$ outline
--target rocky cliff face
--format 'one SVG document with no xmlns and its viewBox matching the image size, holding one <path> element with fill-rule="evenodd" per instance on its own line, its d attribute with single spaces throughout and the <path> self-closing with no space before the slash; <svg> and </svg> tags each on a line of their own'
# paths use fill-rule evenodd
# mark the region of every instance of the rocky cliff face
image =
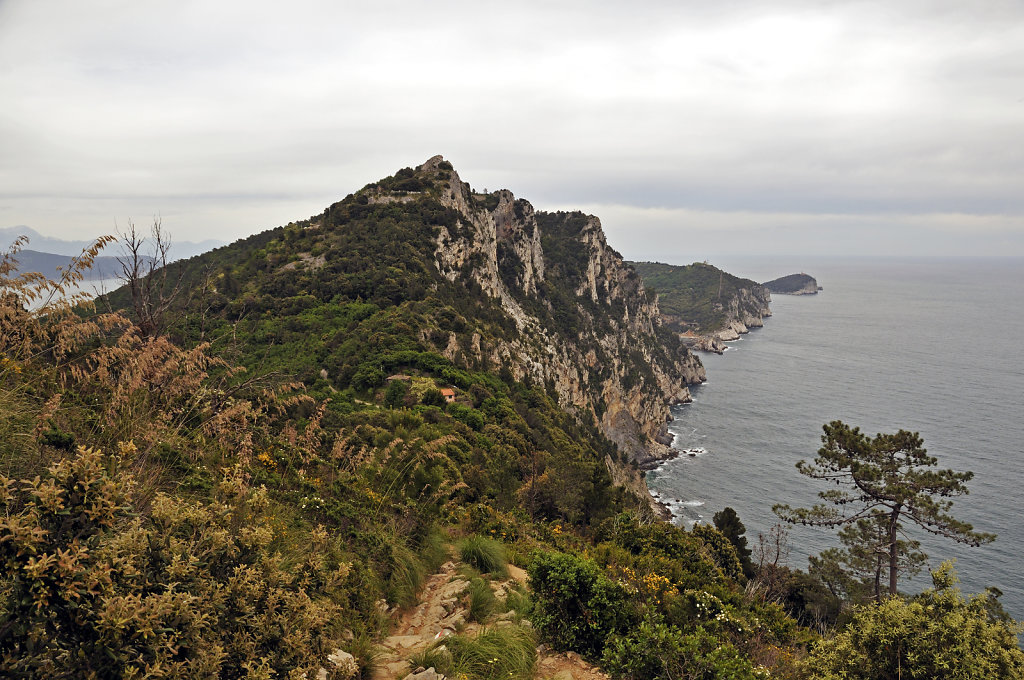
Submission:
<svg viewBox="0 0 1024 680">
<path fill-rule="evenodd" d="M 439 155 L 416 169 L 417 174 L 445 187 L 440 201 L 461 214 L 456 228 L 442 228 L 436 242 L 435 261 L 438 271 L 452 282 L 461 277 L 475 282 L 513 318 L 518 332 L 482 341 L 476 333 L 467 342 L 452 335 L 443 350 L 449 357 L 460 351 L 472 353 L 492 367 L 507 367 L 515 377 L 545 384 L 562 407 L 589 421 L 592 414 L 602 430 L 630 459 L 642 462 L 671 454 L 665 424 L 670 418 L 668 405 L 690 400 L 687 385 L 705 380 L 703 365 L 662 324 L 656 298 L 648 294 L 638 276 L 607 243 L 598 218 L 577 213 L 537 213 L 529 203 L 504 190 L 488 194 L 475 194 Z M 628 484 L 630 475 L 610 460 L 617 482 Z"/>
<path fill-rule="evenodd" d="M 648 262 L 632 263 L 648 285 L 657 290 L 663 321 L 666 326 L 678 333 L 689 346 L 695 349 L 720 353 L 725 349 L 724 342 L 735 340 L 751 328 L 763 326 L 763 318 L 771 316 L 769 290 L 753 281 L 729 274 L 705 262 L 682 266 Z"/>
<path fill-rule="evenodd" d="M 748 333 L 750 328 L 763 327 L 763 319 L 771 316 L 770 303 L 770 292 L 763 286 L 756 285 L 737 289 L 722 307 L 728 321 L 723 328 L 709 335 L 720 342 L 736 340 L 740 335 Z"/>
</svg>

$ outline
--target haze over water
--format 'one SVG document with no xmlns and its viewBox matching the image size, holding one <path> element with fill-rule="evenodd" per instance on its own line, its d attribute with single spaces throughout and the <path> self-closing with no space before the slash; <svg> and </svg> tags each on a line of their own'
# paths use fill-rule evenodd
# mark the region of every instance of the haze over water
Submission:
<svg viewBox="0 0 1024 680">
<path fill-rule="evenodd" d="M 969 495 L 954 499 L 953 516 L 973 523 L 975 530 L 998 533 L 996 542 L 975 549 L 910 528 L 910 535 L 921 540 L 932 568 L 945 558 L 955 557 L 965 594 L 993 585 L 1004 591 L 1003 604 L 1015 619 L 1024 619 L 1024 579 L 1020 571 L 1024 530 L 1020 490 L 1024 487 L 1024 259 L 884 259 L 867 260 L 803 260 L 796 264 L 764 260 L 720 263 L 727 271 L 760 281 L 803 270 L 815 277 L 825 290 L 815 296 L 772 295 L 773 316 L 721 356 L 702 354 L 709 382 L 691 389 L 695 403 L 677 408 L 670 428 L 680 449 L 700 448 L 707 451 L 695 457 L 684 455 L 647 474 L 651 489 L 669 501 L 682 522 L 707 521 L 727 504 L 735 508 L 744 522 L 750 546 L 777 521 L 770 509 L 775 502 L 805 507 L 814 504 L 824 484 L 798 474 L 794 464 L 817 454 L 823 424 L 837 418 L 871 435 L 903 429 L 918 431 L 940 467 L 974 471 Z M 791 526 L 789 566 L 806 570 L 806 557 L 838 544 L 834 531 Z M 931 584 L 926 572 L 900 587 L 916 591 Z"/>
</svg>

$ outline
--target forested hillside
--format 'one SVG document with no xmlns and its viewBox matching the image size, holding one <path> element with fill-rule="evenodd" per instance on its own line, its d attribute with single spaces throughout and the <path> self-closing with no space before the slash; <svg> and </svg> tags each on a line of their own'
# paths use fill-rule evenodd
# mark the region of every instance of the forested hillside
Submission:
<svg viewBox="0 0 1024 680">
<path fill-rule="evenodd" d="M 747 326 L 760 325 L 761 318 L 770 314 L 768 307 L 770 296 L 765 289 L 754 281 L 738 277 L 706 263 L 695 263 L 683 266 L 649 262 L 631 262 L 647 286 L 658 294 L 659 307 L 666 325 L 680 332 L 689 331 L 700 334 L 710 334 L 724 329 L 734 322 L 740 322 Z"/>
</svg>

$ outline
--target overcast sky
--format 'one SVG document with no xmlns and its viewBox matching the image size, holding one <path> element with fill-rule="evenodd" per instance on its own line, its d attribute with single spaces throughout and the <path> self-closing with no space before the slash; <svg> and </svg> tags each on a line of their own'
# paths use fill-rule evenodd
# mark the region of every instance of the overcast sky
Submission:
<svg viewBox="0 0 1024 680">
<path fill-rule="evenodd" d="M 582 209 L 601 217 L 611 244 L 628 257 L 682 263 L 724 255 L 827 254 L 1024 255 L 1024 4 L 1018 1 L 868 0 L 861 2 L 623 2 L 251 1 L 0 0 L 0 227 L 26 225 L 52 237 L 87 238 L 158 215 L 176 240 L 230 240 L 312 215 L 367 183 L 442 153 L 476 189 L 508 188 L 541 209 Z"/>
</svg>

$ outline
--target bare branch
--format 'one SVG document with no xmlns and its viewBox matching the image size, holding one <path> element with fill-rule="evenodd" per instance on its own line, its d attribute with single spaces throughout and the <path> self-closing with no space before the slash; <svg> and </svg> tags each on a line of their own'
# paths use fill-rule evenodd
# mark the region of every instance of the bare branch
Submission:
<svg viewBox="0 0 1024 680">
<path fill-rule="evenodd" d="M 133 222 L 129 220 L 127 230 L 118 232 L 121 245 L 121 254 L 118 258 L 121 271 L 119 278 L 129 290 L 136 323 L 143 336 L 150 337 L 162 334 L 166 328 L 166 315 L 179 296 L 183 284 L 184 268 L 180 267 L 172 274 L 170 265 L 171 237 L 163 228 L 161 219 L 155 216 L 148 238 L 138 232 Z"/>
</svg>

